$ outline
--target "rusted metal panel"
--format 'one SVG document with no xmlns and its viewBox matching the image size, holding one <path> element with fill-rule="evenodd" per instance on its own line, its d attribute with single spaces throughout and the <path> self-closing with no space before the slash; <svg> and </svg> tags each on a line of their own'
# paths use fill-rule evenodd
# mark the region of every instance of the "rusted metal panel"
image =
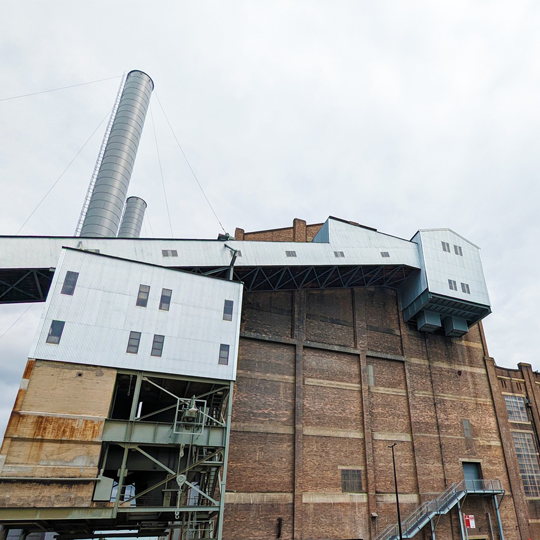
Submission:
<svg viewBox="0 0 540 540">
<path fill-rule="evenodd" d="M 94 482 L 67 482 L 63 483 L 50 481 L 52 482 L 0 482 L 0 508 L 5 508 L 9 507 L 13 511 L 13 507 L 30 508 L 89 507 L 94 487 Z"/>
<path fill-rule="evenodd" d="M 59 467 L 76 467 L 76 476 L 91 476 L 96 474 L 98 464 L 101 445 L 97 443 L 89 444 L 46 441 L 24 440 L 12 439 L 9 452 L 1 476 L 10 476 L 14 469 L 19 469 L 22 476 L 45 476 L 56 477 L 69 476 L 65 474 L 51 471 Z M 44 471 L 38 473 L 34 471 L 36 465 Z M 93 469 L 85 473 L 82 469 Z"/>
<path fill-rule="evenodd" d="M 56 440 L 77 441 L 100 441 L 103 427 L 103 420 L 99 419 L 67 418 L 42 415 L 28 414 L 14 412 L 11 416 L 6 432 L 6 437 L 15 438 Z"/>
<path fill-rule="evenodd" d="M 31 375 L 35 365 L 35 360 L 30 358 L 27 362 L 24 373 L 22 378 L 25 379 L 29 379 Z"/>
</svg>

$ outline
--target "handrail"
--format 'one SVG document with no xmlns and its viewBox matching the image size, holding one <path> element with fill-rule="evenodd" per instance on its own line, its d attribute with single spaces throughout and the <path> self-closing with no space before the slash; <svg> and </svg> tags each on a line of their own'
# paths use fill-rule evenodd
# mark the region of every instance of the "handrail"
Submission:
<svg viewBox="0 0 540 540">
<path fill-rule="evenodd" d="M 417 528 L 421 529 L 434 515 L 447 513 L 461 497 L 460 495 L 468 493 L 504 493 L 501 480 L 463 480 L 458 483 L 453 483 L 442 493 L 435 499 L 423 503 L 401 522 L 403 534 L 404 538 L 409 538 L 408 534 Z M 398 525 L 394 524 L 389 526 L 374 539 L 377 540 L 389 540 L 393 537 L 398 538 Z"/>
</svg>

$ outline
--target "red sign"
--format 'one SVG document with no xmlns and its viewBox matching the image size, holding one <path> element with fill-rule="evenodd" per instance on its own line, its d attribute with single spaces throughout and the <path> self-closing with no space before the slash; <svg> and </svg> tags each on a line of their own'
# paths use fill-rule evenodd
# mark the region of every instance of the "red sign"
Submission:
<svg viewBox="0 0 540 540">
<path fill-rule="evenodd" d="M 474 515 L 464 515 L 464 519 L 466 528 L 470 529 L 474 529 L 475 527 L 475 520 Z"/>
</svg>

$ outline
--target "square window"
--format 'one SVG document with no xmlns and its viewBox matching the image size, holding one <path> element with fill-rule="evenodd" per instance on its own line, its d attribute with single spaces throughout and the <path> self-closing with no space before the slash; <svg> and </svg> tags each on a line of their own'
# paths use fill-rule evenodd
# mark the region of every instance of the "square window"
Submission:
<svg viewBox="0 0 540 540">
<path fill-rule="evenodd" d="M 150 288 L 150 286 L 146 285 L 140 285 L 140 286 L 136 303 L 136 306 L 145 307 L 147 307 L 148 300 Z"/>
<path fill-rule="evenodd" d="M 540 466 L 536 446 L 532 433 L 524 432 L 512 432 L 516 452 L 521 476 L 523 483 L 525 495 L 531 497 L 540 497 Z"/>
<path fill-rule="evenodd" d="M 357 493 L 362 492 L 362 485 L 361 470 L 351 469 L 341 469 L 342 492 Z"/>
<path fill-rule="evenodd" d="M 229 355 L 230 346 L 227 344 L 220 344 L 220 348 L 219 359 L 218 363 L 221 365 L 228 365 Z"/>
<path fill-rule="evenodd" d="M 61 292 L 61 294 L 68 295 L 73 295 L 76 285 L 79 273 L 70 271 L 68 271 L 65 278 Z"/>
<path fill-rule="evenodd" d="M 159 308 L 160 310 L 169 311 L 170 307 L 171 300 L 172 294 L 172 290 L 164 288 L 162 290 Z"/>
<path fill-rule="evenodd" d="M 450 253 L 450 244 L 447 242 L 441 241 L 443 251 Z"/>
<path fill-rule="evenodd" d="M 463 256 L 462 247 L 457 245 L 454 245 L 454 251 L 456 255 Z"/>
<path fill-rule="evenodd" d="M 231 300 L 225 300 L 224 304 L 223 319 L 224 320 L 228 321 L 232 321 L 233 316 L 233 312 L 234 302 Z"/>
<path fill-rule="evenodd" d="M 342 251 L 334 251 L 334 254 L 336 258 L 341 258 L 345 257 L 344 252 Z"/>
<path fill-rule="evenodd" d="M 46 341 L 48 343 L 55 344 L 59 344 L 63 332 L 65 321 L 52 320 Z"/>
<path fill-rule="evenodd" d="M 457 284 L 455 280 L 448 279 L 449 287 L 452 291 L 453 290 L 457 291 Z"/>
<path fill-rule="evenodd" d="M 126 352 L 129 353 L 133 354 L 137 354 L 138 352 L 140 342 L 141 334 L 140 332 L 131 331 L 129 337 L 128 344 Z"/>
<path fill-rule="evenodd" d="M 286 251 L 286 256 L 289 257 L 297 257 L 296 251 Z"/>
<path fill-rule="evenodd" d="M 151 356 L 160 357 L 162 356 L 163 347 L 164 343 L 164 337 L 166 336 L 160 335 L 154 335 L 153 343 L 152 345 Z"/>
<path fill-rule="evenodd" d="M 165 257 L 178 257 L 178 253 L 177 250 L 162 250 L 162 256 Z"/>
<path fill-rule="evenodd" d="M 505 395 L 504 397 L 510 421 L 523 422 L 529 422 L 527 411 L 524 398 L 520 396 L 513 396 Z"/>
<path fill-rule="evenodd" d="M 381 252 L 381 256 L 384 258 L 389 258 L 390 256 L 389 252 Z"/>
<path fill-rule="evenodd" d="M 469 285 L 465 283 L 461 283 L 461 288 L 463 293 L 470 294 L 470 289 Z"/>
</svg>

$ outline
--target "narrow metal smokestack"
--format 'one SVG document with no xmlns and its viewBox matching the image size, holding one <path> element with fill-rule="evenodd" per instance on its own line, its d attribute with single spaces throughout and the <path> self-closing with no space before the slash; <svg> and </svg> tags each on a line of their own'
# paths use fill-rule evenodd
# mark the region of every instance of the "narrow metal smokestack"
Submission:
<svg viewBox="0 0 540 540">
<path fill-rule="evenodd" d="M 142 227 L 145 212 L 147 205 L 143 199 L 138 197 L 132 196 L 127 199 L 126 204 L 125 211 L 123 216 L 118 234 L 118 237 L 127 238 L 139 238 Z"/>
<path fill-rule="evenodd" d="M 116 237 L 123 209 L 137 151 L 143 127 L 149 104 L 150 97 L 154 87 L 152 79 L 145 73 L 141 71 L 131 71 L 127 77 L 105 149 L 101 164 L 80 234 L 81 237 Z"/>
</svg>

